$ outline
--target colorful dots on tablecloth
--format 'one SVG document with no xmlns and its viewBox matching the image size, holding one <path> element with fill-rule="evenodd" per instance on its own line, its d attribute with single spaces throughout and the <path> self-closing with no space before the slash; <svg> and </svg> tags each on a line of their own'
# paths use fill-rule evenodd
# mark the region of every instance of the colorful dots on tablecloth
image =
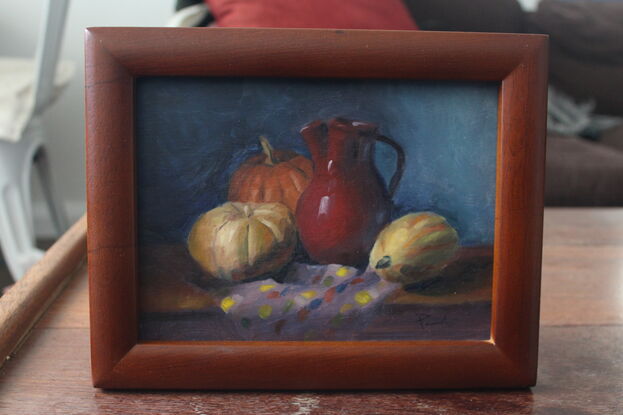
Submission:
<svg viewBox="0 0 623 415">
<path fill-rule="evenodd" d="M 273 290 L 267 296 L 268 299 L 275 299 L 280 297 L 280 295 L 279 291 Z"/>
<path fill-rule="evenodd" d="M 220 305 L 222 310 L 226 313 L 236 304 L 236 302 L 233 298 L 228 296 L 228 297 L 223 298 Z"/>
<path fill-rule="evenodd" d="M 324 297 L 324 301 L 327 303 L 331 303 L 333 300 L 335 296 L 336 291 L 336 287 L 332 287 L 326 291 Z"/>
<path fill-rule="evenodd" d="M 347 288 L 349 284 L 347 282 L 345 283 L 339 284 L 336 288 L 337 293 L 341 293 Z"/>
<path fill-rule="evenodd" d="M 314 290 L 310 290 L 302 292 L 299 294 L 306 299 L 311 299 L 317 296 L 317 292 Z"/>
<path fill-rule="evenodd" d="M 335 273 L 338 277 L 346 277 L 349 273 L 349 271 L 348 267 L 343 266 L 339 268 Z"/>
<path fill-rule="evenodd" d="M 282 310 L 283 313 L 287 313 L 292 307 L 295 304 L 293 300 L 290 299 L 286 301 Z"/>
<path fill-rule="evenodd" d="M 264 292 L 268 291 L 272 289 L 277 285 L 274 284 L 263 284 L 259 286 L 259 290 L 262 292 Z"/>
<path fill-rule="evenodd" d="M 324 338 L 336 337 L 343 338 L 348 337 L 348 331 L 364 325 L 369 317 L 390 291 L 400 285 L 383 281 L 372 271 L 359 272 L 356 268 L 334 264 L 325 266 L 295 264 L 281 282 L 270 279 L 240 284 L 232 288 L 221 296 L 221 309 L 234 321 L 241 336 L 249 340 L 266 338 L 299 340 L 312 338 L 313 331 Z"/>
<path fill-rule="evenodd" d="M 364 290 L 357 292 L 354 297 L 355 300 L 359 305 L 364 306 L 368 304 L 369 302 L 373 300 L 373 298 L 368 291 Z"/>
<path fill-rule="evenodd" d="M 221 307 L 226 313 L 235 303 L 235 302 L 230 296 L 223 298 L 221 302 Z"/>
<path fill-rule="evenodd" d="M 272 312 L 272 306 L 268 305 L 263 305 L 258 308 L 258 316 L 263 319 L 266 319 L 271 316 Z"/>
</svg>

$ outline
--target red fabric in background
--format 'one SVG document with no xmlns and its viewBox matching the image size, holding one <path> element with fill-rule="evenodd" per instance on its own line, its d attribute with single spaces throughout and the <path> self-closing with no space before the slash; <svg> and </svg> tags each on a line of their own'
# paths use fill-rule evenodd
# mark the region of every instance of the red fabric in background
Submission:
<svg viewBox="0 0 623 415">
<path fill-rule="evenodd" d="M 284 28 L 319 28 L 354 29 L 416 30 L 417 26 L 401 0 L 205 0 L 215 18 L 217 27 L 261 27 Z"/>
</svg>

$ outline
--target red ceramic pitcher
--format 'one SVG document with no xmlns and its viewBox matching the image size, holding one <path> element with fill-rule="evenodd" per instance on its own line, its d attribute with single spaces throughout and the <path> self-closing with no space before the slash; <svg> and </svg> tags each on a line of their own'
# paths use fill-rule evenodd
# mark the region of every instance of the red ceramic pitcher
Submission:
<svg viewBox="0 0 623 415">
<path fill-rule="evenodd" d="M 296 219 L 302 244 L 312 259 L 322 264 L 333 263 L 357 266 L 365 264 L 378 232 L 390 221 L 391 199 L 403 174 L 405 157 L 402 147 L 390 138 L 380 135 L 375 124 L 341 118 L 335 118 L 327 122 L 315 121 L 303 126 L 301 133 L 309 148 L 314 164 L 314 174 L 310 183 L 299 199 L 296 211 Z M 387 190 L 373 161 L 376 140 L 391 145 L 397 153 L 397 167 Z"/>
</svg>

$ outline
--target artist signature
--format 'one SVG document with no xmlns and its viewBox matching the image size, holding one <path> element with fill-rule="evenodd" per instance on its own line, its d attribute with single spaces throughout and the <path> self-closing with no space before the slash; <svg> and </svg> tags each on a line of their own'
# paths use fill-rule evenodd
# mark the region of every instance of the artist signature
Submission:
<svg viewBox="0 0 623 415">
<path fill-rule="evenodd" d="M 415 320 L 419 325 L 422 329 L 426 327 L 444 324 L 446 323 L 447 317 L 445 314 L 441 316 L 435 316 L 431 314 L 425 313 L 421 313 L 416 316 Z"/>
</svg>

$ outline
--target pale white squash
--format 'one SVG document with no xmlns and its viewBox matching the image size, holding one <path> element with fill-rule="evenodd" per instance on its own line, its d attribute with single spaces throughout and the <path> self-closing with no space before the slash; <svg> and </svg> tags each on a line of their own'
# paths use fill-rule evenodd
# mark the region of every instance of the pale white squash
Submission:
<svg viewBox="0 0 623 415">
<path fill-rule="evenodd" d="M 294 219 L 289 209 L 281 203 L 252 203 L 228 202 L 203 214 L 194 225 L 188 237 L 188 247 L 191 255 L 207 273 L 216 278 L 238 281 L 277 271 L 284 267 L 291 259 L 297 239 Z"/>
</svg>

